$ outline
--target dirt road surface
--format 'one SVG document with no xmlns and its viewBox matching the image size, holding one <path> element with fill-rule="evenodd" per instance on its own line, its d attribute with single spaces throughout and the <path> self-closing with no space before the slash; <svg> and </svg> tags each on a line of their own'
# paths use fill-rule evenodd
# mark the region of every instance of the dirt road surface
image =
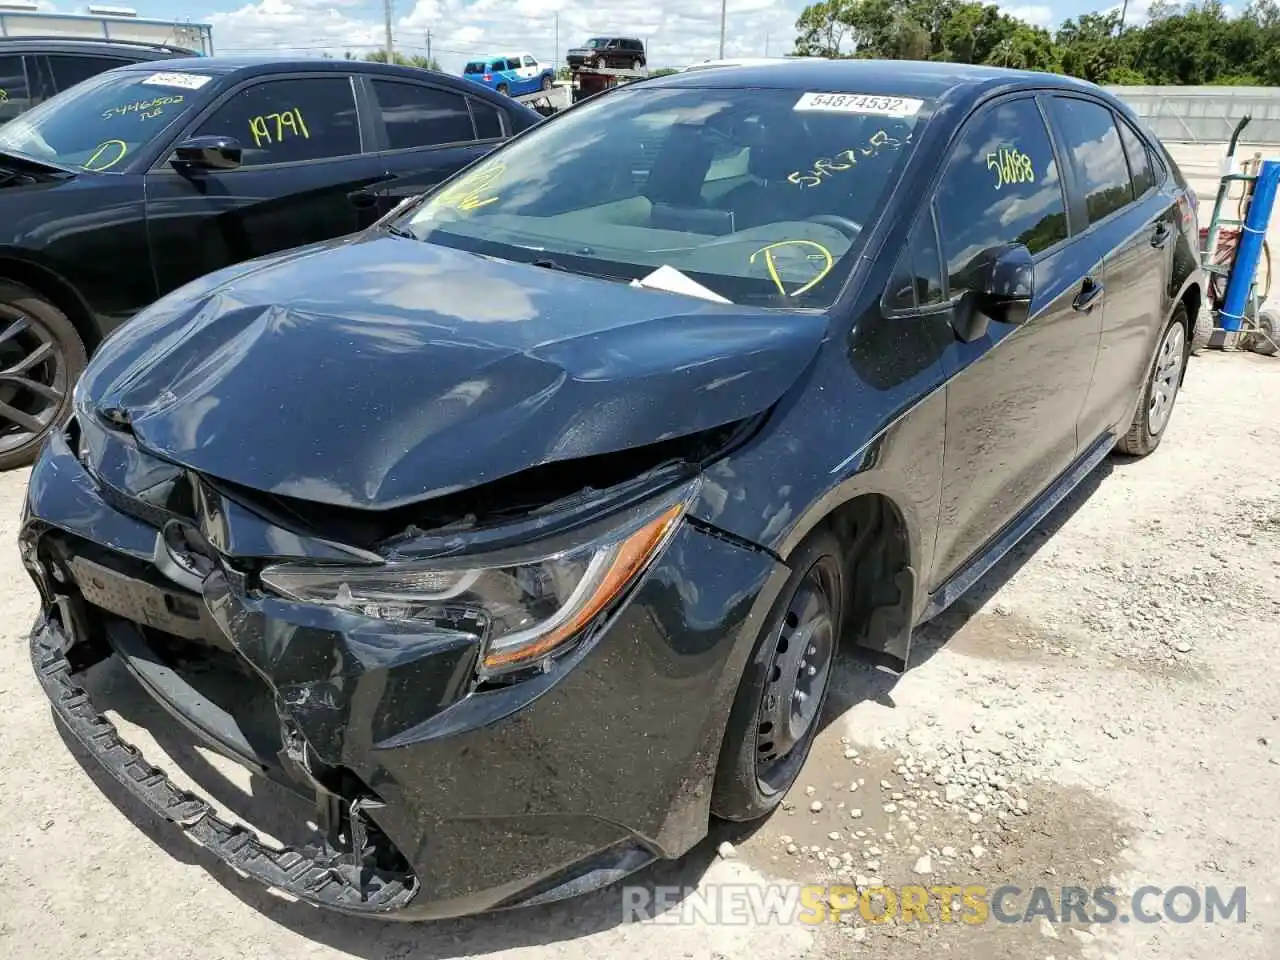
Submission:
<svg viewBox="0 0 1280 960">
<path fill-rule="evenodd" d="M 1280 362 L 1249 355 L 1210 354 L 1194 361 L 1163 447 L 1143 462 L 1108 461 L 966 599 L 918 636 L 913 669 L 899 680 L 845 660 L 818 745 L 787 806 L 751 834 L 722 830 L 683 862 L 644 872 L 634 883 L 697 885 L 704 896 L 718 884 L 831 883 L 1019 884 L 1020 888 L 1113 885 L 1123 892 L 1142 886 L 1248 888 L 1245 921 L 1093 924 L 1079 922 L 874 924 L 855 913 L 825 924 L 625 922 L 617 888 L 559 906 L 482 919 L 417 926 L 355 922 L 277 899 L 231 873 L 144 811 L 61 737 L 30 671 L 24 636 L 37 606 L 14 545 L 25 475 L 0 476 L 0 956 L 19 958 L 447 958 L 656 958 L 949 957 L 961 960 L 1223 960 L 1274 960 L 1280 953 L 1280 592 Z M 92 686 L 155 763 L 180 770 L 231 813 L 259 816 L 272 805 L 266 790 L 193 749 L 176 733 L 161 733 L 167 758 L 135 724 L 164 723 L 121 673 L 97 667 Z"/>
</svg>

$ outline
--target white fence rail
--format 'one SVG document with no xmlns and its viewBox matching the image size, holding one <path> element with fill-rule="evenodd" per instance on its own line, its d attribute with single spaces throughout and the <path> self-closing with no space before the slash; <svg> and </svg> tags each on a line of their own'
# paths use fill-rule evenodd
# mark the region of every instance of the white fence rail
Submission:
<svg viewBox="0 0 1280 960">
<path fill-rule="evenodd" d="M 1106 88 L 1129 105 L 1159 138 L 1167 142 L 1225 143 L 1240 119 L 1247 115 L 1252 118 L 1242 136 L 1244 142 L 1263 145 L 1280 145 L 1280 88 L 1264 87 L 1185 86 L 1114 86 Z"/>
<path fill-rule="evenodd" d="M 33 13 L 0 9 L 0 37 L 59 37 L 114 40 L 179 46 L 204 55 L 212 55 L 214 51 L 210 24 L 104 15 L 71 15 L 39 12 Z"/>
</svg>

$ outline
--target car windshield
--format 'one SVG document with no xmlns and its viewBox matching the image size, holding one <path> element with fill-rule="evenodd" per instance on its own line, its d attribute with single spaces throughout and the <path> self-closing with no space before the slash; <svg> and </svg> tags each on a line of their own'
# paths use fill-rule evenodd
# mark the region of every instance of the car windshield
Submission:
<svg viewBox="0 0 1280 960">
<path fill-rule="evenodd" d="M 0 127 L 0 149 L 84 170 L 105 171 L 121 168 L 124 160 L 154 139 L 176 119 L 191 110 L 202 98 L 201 89 L 213 78 L 204 74 L 130 70 L 100 74 L 55 96 Z"/>
<path fill-rule="evenodd" d="M 598 38 L 594 38 L 588 40 L 584 45 L 585 48 L 592 49 L 604 45 L 607 41 Z"/>
<path fill-rule="evenodd" d="M 403 217 L 399 226 L 430 243 L 617 280 L 671 285 L 673 276 L 685 289 L 715 299 L 769 306 L 825 307 L 836 298 L 864 241 L 863 225 L 871 223 L 900 174 L 926 103 L 894 96 L 830 94 L 776 89 L 649 88 L 638 85 L 590 101 L 530 131 L 445 184 Z"/>
</svg>

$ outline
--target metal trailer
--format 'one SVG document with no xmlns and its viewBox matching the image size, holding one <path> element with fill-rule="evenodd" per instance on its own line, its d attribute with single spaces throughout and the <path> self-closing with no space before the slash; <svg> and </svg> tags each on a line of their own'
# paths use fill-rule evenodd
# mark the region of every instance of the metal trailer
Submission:
<svg viewBox="0 0 1280 960">
<path fill-rule="evenodd" d="M 1201 229 L 1201 264 L 1208 277 L 1208 289 L 1191 348 L 1196 353 L 1208 346 L 1224 349 L 1247 348 L 1264 355 L 1280 353 L 1280 309 L 1265 304 L 1272 284 L 1270 253 L 1265 236 L 1280 177 L 1280 163 L 1262 160 L 1260 154 L 1238 165 L 1234 155 L 1240 136 L 1252 118 L 1245 116 L 1239 121 L 1230 138 L 1217 193 L 1208 226 Z M 1234 199 L 1237 217 L 1222 215 Z M 1266 280 L 1259 285 L 1259 266 Z M 1237 183 L 1241 188 L 1238 196 L 1232 193 Z"/>
<path fill-rule="evenodd" d="M 571 68 L 571 79 L 566 102 L 556 102 L 560 99 L 559 92 L 564 91 L 564 87 L 556 87 L 548 91 L 537 91 L 511 98 L 529 106 L 544 116 L 550 116 L 576 103 L 625 83 L 647 79 L 650 75 L 646 67 L 636 70 L 592 67 Z"/>
<path fill-rule="evenodd" d="M 585 67 L 571 68 L 571 73 L 573 85 L 572 102 L 576 103 L 622 84 L 646 79 L 650 76 L 647 66 L 637 69 L 618 69 L 603 67 Z"/>
</svg>

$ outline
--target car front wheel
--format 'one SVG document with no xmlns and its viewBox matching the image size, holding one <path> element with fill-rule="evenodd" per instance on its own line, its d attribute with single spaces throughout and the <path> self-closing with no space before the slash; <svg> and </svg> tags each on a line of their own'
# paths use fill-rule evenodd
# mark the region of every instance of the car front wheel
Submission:
<svg viewBox="0 0 1280 960">
<path fill-rule="evenodd" d="M 0 279 L 0 470 L 8 470 L 33 462 L 46 436 L 65 423 L 70 414 L 72 389 L 87 360 L 85 347 L 73 324 L 55 305 L 28 287 Z"/>
<path fill-rule="evenodd" d="M 787 562 L 793 570 L 764 624 L 733 703 L 719 758 L 711 805 L 713 814 L 727 821 L 754 820 L 771 812 L 794 784 L 818 732 L 830 683 L 844 610 L 845 580 L 840 543 L 830 532 L 820 529 L 797 548 Z"/>
<path fill-rule="evenodd" d="M 1130 456 L 1141 457 L 1152 453 L 1158 446 L 1171 416 L 1181 384 L 1188 353 L 1187 328 L 1187 313 L 1184 305 L 1179 305 L 1162 334 L 1153 364 L 1145 381 L 1143 393 L 1127 433 L 1117 445 L 1119 451 Z"/>
</svg>

